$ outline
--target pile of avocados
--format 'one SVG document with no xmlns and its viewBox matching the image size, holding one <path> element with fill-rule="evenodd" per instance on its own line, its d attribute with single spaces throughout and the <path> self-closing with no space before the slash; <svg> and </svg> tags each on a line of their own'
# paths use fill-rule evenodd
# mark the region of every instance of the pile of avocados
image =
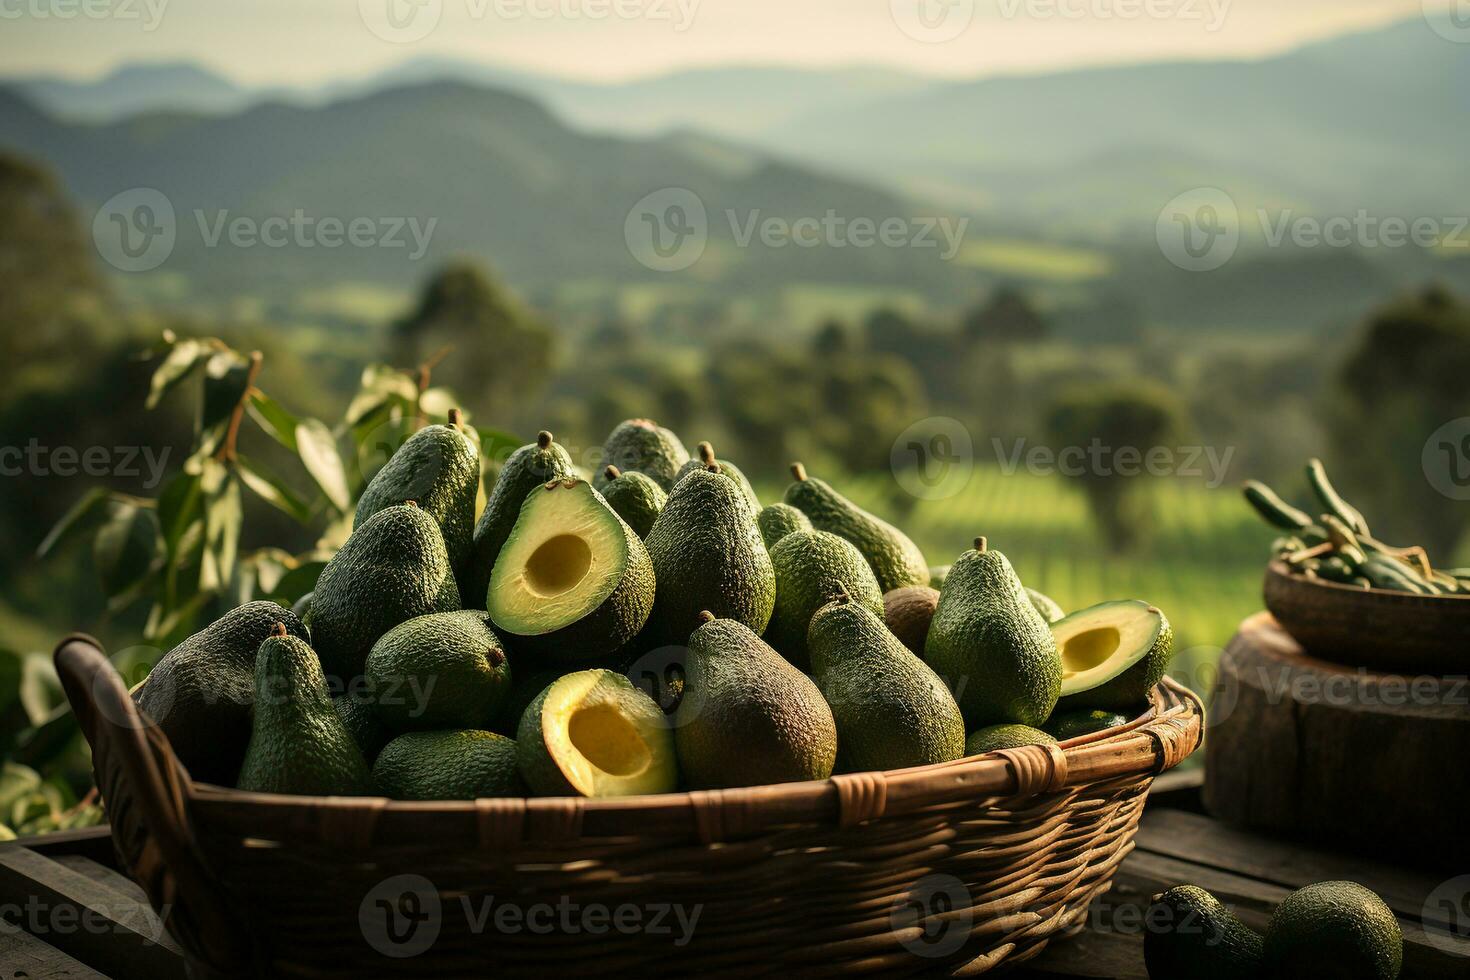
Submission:
<svg viewBox="0 0 1470 980">
<path fill-rule="evenodd" d="M 1396 980 L 1403 966 L 1403 935 L 1396 917 L 1378 894 L 1351 881 L 1328 881 L 1302 887 L 1282 901 L 1271 916 L 1264 936 L 1247 926 L 1209 892 L 1194 885 L 1179 885 L 1155 897 L 1146 918 L 1144 941 L 1145 962 L 1150 980 L 1296 980 L 1312 976 L 1340 980 Z"/>
<path fill-rule="evenodd" d="M 236 608 L 165 654 L 133 696 L 162 729 L 193 778 L 256 792 L 443 800 L 539 794 L 607 797 L 824 779 L 835 772 L 897 769 L 1089 735 L 1137 718 L 1169 664 L 1174 636 L 1162 612 L 1142 600 L 1111 601 L 1067 615 L 1048 597 L 1024 587 L 1006 557 L 982 538 L 943 569 L 932 569 L 910 539 L 795 463 L 783 501 L 763 505 L 739 467 L 702 442 L 692 458 L 677 435 L 645 418 L 624 421 L 607 437 L 600 472 L 585 475 L 548 431 L 508 456 L 478 517 L 479 446 L 454 412 L 410 437 L 362 492 L 351 535 L 294 611 L 264 600 Z"/>
</svg>

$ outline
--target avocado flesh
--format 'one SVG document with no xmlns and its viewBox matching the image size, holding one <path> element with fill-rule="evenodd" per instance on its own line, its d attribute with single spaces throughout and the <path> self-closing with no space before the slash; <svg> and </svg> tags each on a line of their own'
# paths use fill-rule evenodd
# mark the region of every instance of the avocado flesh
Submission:
<svg viewBox="0 0 1470 980">
<path fill-rule="evenodd" d="M 1124 711 L 1137 707 L 1148 698 L 1150 690 L 1161 680 L 1171 660 L 1173 635 L 1166 618 L 1157 608 L 1138 600 L 1123 600 L 1103 603 L 1078 611 L 1050 625 L 1064 666 L 1059 710 L 1068 712 L 1083 708 Z"/>
<path fill-rule="evenodd" d="M 673 791 L 679 780 L 673 742 L 664 714 L 655 702 L 620 674 L 611 670 L 597 669 L 567 674 L 550 685 L 525 710 L 517 732 L 517 755 L 522 776 L 539 794 L 603 797 L 651 794 Z"/>
<path fill-rule="evenodd" d="M 496 627 L 529 641 L 528 645 L 560 661 L 584 661 L 616 650 L 637 634 L 647 620 L 654 601 L 653 567 L 643 543 L 589 484 L 577 478 L 550 483 L 529 495 L 490 577 L 486 605 Z"/>
<path fill-rule="evenodd" d="M 473 556 L 467 563 L 467 571 L 460 583 L 464 608 L 484 608 L 487 587 L 500 552 L 518 519 L 524 501 L 531 492 L 549 482 L 574 476 L 574 465 L 567 451 L 555 442 L 550 432 L 542 432 L 536 442 L 520 447 L 505 461 L 493 486 L 489 489 L 487 503 L 473 530 Z"/>
</svg>

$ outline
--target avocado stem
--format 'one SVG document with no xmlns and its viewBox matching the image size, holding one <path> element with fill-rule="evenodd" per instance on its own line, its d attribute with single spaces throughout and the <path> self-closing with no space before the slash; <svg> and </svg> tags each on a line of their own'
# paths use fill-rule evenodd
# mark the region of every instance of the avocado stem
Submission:
<svg viewBox="0 0 1470 980">
<path fill-rule="evenodd" d="M 621 471 L 615 465 L 609 464 L 604 470 L 604 476 L 609 480 L 615 480 L 621 477 Z"/>
<path fill-rule="evenodd" d="M 988 549 L 988 542 L 986 536 L 979 536 L 974 539 L 973 546 L 977 552 L 985 553 Z"/>
<path fill-rule="evenodd" d="M 283 637 L 287 635 L 288 631 L 284 623 L 277 621 L 272 628 L 271 635 L 275 637 Z"/>
<path fill-rule="evenodd" d="M 717 463 L 709 462 L 704 465 L 704 469 L 708 472 L 716 473 L 717 474 L 721 473 L 721 468 Z"/>
<path fill-rule="evenodd" d="M 701 461 L 707 465 L 715 462 L 715 454 L 711 443 L 707 441 L 703 441 L 698 444 L 697 448 Z"/>
<path fill-rule="evenodd" d="M 549 448 L 553 441 L 553 434 L 547 430 L 541 430 L 537 436 L 537 447 L 543 450 Z"/>
<path fill-rule="evenodd" d="M 457 427 L 461 424 L 462 414 L 458 407 L 449 409 L 447 423 L 448 425 Z"/>
<path fill-rule="evenodd" d="M 714 621 L 717 617 L 709 610 L 703 610 L 697 615 L 701 624 L 706 624 Z"/>
<path fill-rule="evenodd" d="M 804 465 L 800 462 L 793 462 L 790 466 L 790 471 L 794 479 L 799 482 L 803 482 L 807 480 L 807 474 Z"/>
<path fill-rule="evenodd" d="M 404 500 L 404 504 L 409 507 L 418 508 L 419 506 L 418 501 L 410 499 L 405 501 Z"/>
</svg>

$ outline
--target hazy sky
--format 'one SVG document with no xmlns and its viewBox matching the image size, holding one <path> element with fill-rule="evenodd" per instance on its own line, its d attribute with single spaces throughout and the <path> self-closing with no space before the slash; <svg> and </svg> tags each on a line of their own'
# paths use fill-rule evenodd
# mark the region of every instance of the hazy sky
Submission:
<svg viewBox="0 0 1470 980">
<path fill-rule="evenodd" d="M 1305 41 L 1414 15 L 1442 0 L 322 0 L 0 0 L 0 72 L 95 76 L 122 62 L 193 59 L 248 83 L 300 83 L 362 74 L 419 55 L 448 55 L 579 77 L 620 78 L 689 67 L 736 63 L 819 65 L 874 63 L 938 74 L 977 75 L 1123 61 L 1251 56 L 1281 50 Z"/>
</svg>

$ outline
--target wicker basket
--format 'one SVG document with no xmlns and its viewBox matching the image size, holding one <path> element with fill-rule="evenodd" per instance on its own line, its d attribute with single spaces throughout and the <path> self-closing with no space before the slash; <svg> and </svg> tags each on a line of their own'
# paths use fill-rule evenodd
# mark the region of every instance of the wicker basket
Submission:
<svg viewBox="0 0 1470 980">
<path fill-rule="evenodd" d="M 1168 680 L 1153 692 L 1152 708 L 1129 725 L 1056 746 L 1022 748 L 918 769 L 841 775 L 819 782 L 605 800 L 546 798 L 408 804 L 375 798 L 310 798 L 247 793 L 191 782 L 157 727 L 141 715 L 95 640 L 73 635 L 55 653 L 57 668 L 88 740 L 120 859 L 166 918 L 197 976 L 433 976 L 659 972 L 748 975 L 800 968 L 805 973 L 976 974 L 1033 957 L 1053 938 L 1082 928 L 1085 912 L 1129 850 L 1152 777 L 1184 760 L 1202 740 L 1203 709 L 1194 694 Z"/>
</svg>

